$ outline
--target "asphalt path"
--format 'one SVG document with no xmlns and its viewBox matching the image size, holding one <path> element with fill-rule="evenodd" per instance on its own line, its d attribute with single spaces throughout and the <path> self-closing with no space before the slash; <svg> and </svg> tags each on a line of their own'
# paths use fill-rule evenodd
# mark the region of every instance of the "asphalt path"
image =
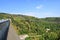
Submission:
<svg viewBox="0 0 60 40">
<path fill-rule="evenodd" d="M 8 33 L 7 40 L 20 40 L 19 37 L 12 26 L 13 25 L 10 25 Z"/>
</svg>

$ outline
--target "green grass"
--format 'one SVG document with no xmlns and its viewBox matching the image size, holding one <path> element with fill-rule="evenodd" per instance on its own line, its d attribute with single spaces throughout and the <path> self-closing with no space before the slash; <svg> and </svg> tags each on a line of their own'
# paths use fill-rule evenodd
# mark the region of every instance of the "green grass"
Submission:
<svg viewBox="0 0 60 40">
<path fill-rule="evenodd" d="M 25 34 L 29 35 L 29 37 L 25 39 L 28 40 L 59 40 L 60 38 L 60 20 L 59 22 L 60 18 L 60 17 L 57 17 L 57 20 L 56 17 L 48 18 L 38 18 L 30 16 L 21 15 L 17 15 L 5 14 L 0 14 L 0 19 L 7 19 L 7 18 L 11 19 L 12 23 L 10 24 L 13 24 L 14 27 L 17 32 L 18 35 Z M 46 32 L 48 28 L 49 29 L 51 30 L 47 32 Z M 40 35 L 41 35 L 41 36 L 40 37 Z"/>
</svg>

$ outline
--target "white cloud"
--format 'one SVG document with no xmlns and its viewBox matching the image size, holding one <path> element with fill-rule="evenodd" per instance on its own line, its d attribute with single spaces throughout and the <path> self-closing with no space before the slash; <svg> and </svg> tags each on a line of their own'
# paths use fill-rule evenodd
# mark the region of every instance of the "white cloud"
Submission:
<svg viewBox="0 0 60 40">
<path fill-rule="evenodd" d="M 21 13 L 9 13 L 12 14 L 23 14 Z"/>
<path fill-rule="evenodd" d="M 23 15 L 33 16 L 37 17 L 37 13 L 33 12 L 25 12 L 27 13 L 23 13 Z"/>
<path fill-rule="evenodd" d="M 26 12 L 28 13 L 24 13 L 24 15 L 33 16 L 34 16 L 34 13 L 32 12 Z"/>
<path fill-rule="evenodd" d="M 26 12 L 24 13 L 9 13 L 12 14 L 19 14 L 23 15 L 32 16 L 37 17 L 38 14 L 34 12 Z"/>
<path fill-rule="evenodd" d="M 35 8 L 40 9 L 43 7 L 43 6 L 44 5 L 40 5 Z"/>
<path fill-rule="evenodd" d="M 26 12 L 24 13 L 10 13 L 13 14 L 19 14 L 23 15 L 32 16 L 40 18 L 49 17 L 55 17 L 56 15 L 55 16 L 53 12 L 39 12 L 41 13 L 33 12 Z"/>
</svg>

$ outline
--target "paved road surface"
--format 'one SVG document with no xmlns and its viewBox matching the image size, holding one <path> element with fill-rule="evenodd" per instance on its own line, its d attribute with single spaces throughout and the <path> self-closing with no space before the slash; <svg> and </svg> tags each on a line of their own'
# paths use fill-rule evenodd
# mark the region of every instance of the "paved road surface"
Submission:
<svg viewBox="0 0 60 40">
<path fill-rule="evenodd" d="M 8 35 L 7 40 L 20 40 L 13 27 L 10 25 Z"/>
</svg>

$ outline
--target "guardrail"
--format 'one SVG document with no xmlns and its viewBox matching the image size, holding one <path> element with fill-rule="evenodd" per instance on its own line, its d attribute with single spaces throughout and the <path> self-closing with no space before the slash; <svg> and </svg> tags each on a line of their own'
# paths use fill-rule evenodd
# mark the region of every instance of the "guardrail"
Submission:
<svg viewBox="0 0 60 40">
<path fill-rule="evenodd" d="M 0 40 L 7 40 L 8 31 L 10 23 L 10 20 L 3 20 L 1 21 L 0 22 Z"/>
</svg>

